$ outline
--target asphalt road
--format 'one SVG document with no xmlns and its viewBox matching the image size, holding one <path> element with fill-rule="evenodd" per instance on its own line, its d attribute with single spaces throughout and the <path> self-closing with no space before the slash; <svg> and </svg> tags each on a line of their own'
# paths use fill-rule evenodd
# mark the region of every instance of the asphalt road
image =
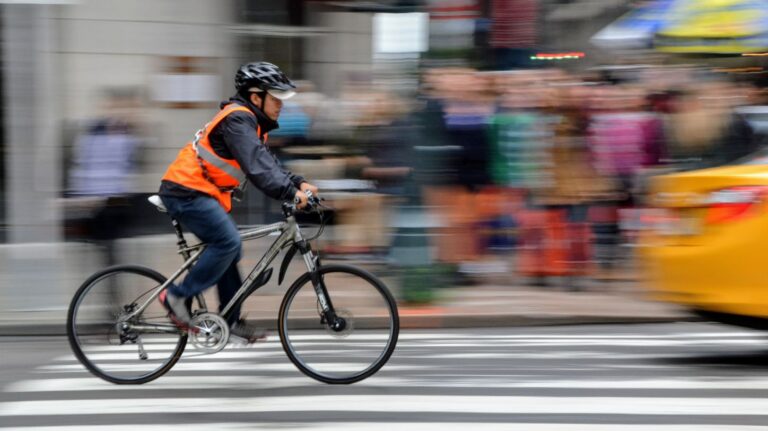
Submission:
<svg viewBox="0 0 768 431">
<path fill-rule="evenodd" d="M 518 429 L 523 430 L 768 430 L 768 335 L 719 325 L 682 323 L 668 324 L 572 326 L 558 327 L 403 331 L 398 348 L 388 365 L 371 379 L 349 386 L 328 386 L 301 375 L 286 358 L 276 337 L 256 346 L 232 348 L 214 355 L 197 355 L 190 349 L 170 373 L 151 383 L 139 386 L 118 386 L 101 381 L 84 370 L 74 359 L 64 338 L 0 338 L 0 427 L 34 430 L 208 430 L 217 429 L 388 430 Z"/>
</svg>

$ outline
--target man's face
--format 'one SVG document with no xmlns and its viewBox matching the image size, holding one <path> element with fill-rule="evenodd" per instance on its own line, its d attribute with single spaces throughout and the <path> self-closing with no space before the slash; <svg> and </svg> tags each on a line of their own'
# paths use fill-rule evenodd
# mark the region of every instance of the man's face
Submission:
<svg viewBox="0 0 768 431">
<path fill-rule="evenodd" d="M 276 98 L 268 93 L 267 92 L 266 96 L 263 110 L 267 117 L 276 122 L 278 118 L 283 105 L 282 100 Z"/>
</svg>

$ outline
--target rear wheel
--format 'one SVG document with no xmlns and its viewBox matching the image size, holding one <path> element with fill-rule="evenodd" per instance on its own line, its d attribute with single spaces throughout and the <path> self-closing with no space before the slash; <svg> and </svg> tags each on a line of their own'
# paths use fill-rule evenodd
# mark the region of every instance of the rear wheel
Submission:
<svg viewBox="0 0 768 431">
<path fill-rule="evenodd" d="M 126 265 L 110 267 L 98 272 L 85 281 L 75 295 L 68 310 L 67 329 L 68 340 L 78 360 L 95 375 L 110 382 L 120 384 L 139 384 L 149 382 L 168 372 L 181 356 L 186 346 L 187 334 L 177 329 L 168 317 L 165 308 L 156 300 L 140 315 L 126 322 L 124 318 L 146 301 L 156 288 L 165 282 L 166 278 L 154 270 L 139 266 Z"/>
<path fill-rule="evenodd" d="M 328 265 L 318 270 L 327 291 L 328 298 L 337 316 L 335 322 L 329 322 L 324 316 L 309 273 L 304 274 L 289 288 L 283 300 L 279 315 L 279 332 L 284 350 L 292 362 L 305 374 L 317 380 L 332 384 L 348 384 L 362 380 L 376 373 L 388 360 L 395 349 L 399 332 L 399 318 L 395 300 L 384 284 L 372 274 L 354 267 L 342 265 Z"/>
</svg>

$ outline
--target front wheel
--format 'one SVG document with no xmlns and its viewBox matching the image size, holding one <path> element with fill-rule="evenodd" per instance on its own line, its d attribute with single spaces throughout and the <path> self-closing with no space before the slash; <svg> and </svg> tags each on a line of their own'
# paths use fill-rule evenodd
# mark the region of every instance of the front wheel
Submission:
<svg viewBox="0 0 768 431">
<path fill-rule="evenodd" d="M 359 268 L 343 265 L 329 265 L 319 269 L 319 274 L 327 291 L 328 299 L 337 317 L 336 322 L 328 322 L 323 312 L 309 273 L 302 275 L 287 291 L 280 308 L 278 328 L 283 347 L 290 360 L 305 374 L 317 380 L 331 384 L 350 384 L 364 379 L 376 373 L 387 361 L 395 349 L 399 332 L 399 318 L 395 300 L 384 284 L 372 274 Z"/>
</svg>

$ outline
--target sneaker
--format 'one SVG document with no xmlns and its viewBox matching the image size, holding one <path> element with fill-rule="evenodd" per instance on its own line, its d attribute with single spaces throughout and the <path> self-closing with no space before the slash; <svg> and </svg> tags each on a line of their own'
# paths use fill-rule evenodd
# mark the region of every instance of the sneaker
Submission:
<svg viewBox="0 0 768 431">
<path fill-rule="evenodd" d="M 186 304 L 186 298 L 174 295 L 166 289 L 159 296 L 160 303 L 166 308 L 169 317 L 177 327 L 183 330 L 189 330 L 194 329 L 190 327 L 191 317 L 190 312 Z"/>
<path fill-rule="evenodd" d="M 230 329 L 230 334 L 244 340 L 249 344 L 265 340 L 268 334 L 268 331 L 253 324 L 248 322 L 244 319 L 240 319 L 232 325 Z"/>
</svg>

